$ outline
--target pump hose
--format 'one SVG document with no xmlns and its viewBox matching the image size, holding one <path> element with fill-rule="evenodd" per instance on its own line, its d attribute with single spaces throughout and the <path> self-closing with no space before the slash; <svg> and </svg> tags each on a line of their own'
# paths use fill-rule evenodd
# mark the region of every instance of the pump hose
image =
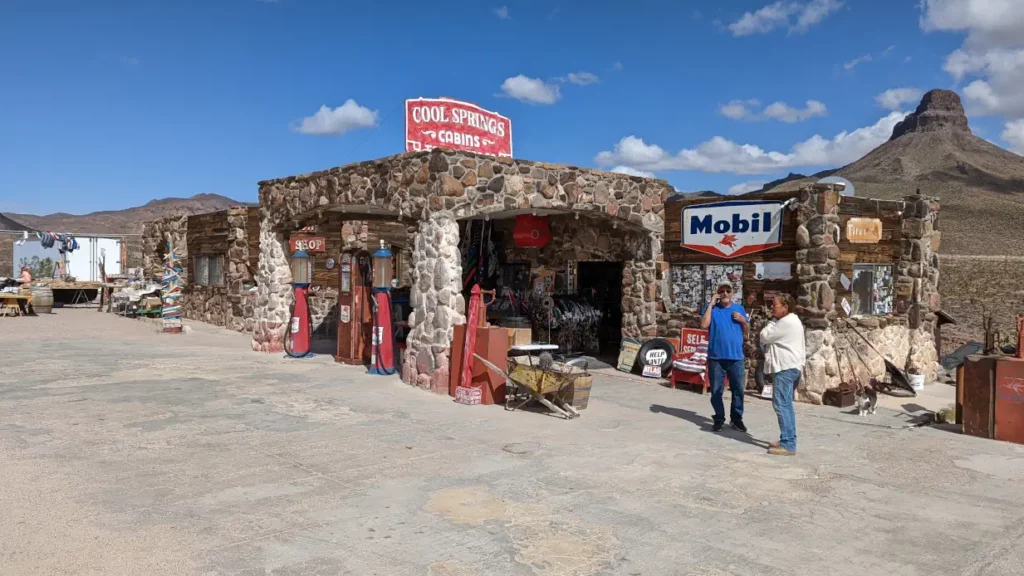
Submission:
<svg viewBox="0 0 1024 576">
<path fill-rule="evenodd" d="M 393 367 L 386 370 L 382 364 L 382 357 L 380 348 L 382 343 L 379 338 L 375 346 L 374 355 L 376 364 L 375 368 L 383 375 L 394 375 L 398 369 L 397 362 L 395 362 Z M 373 321 L 372 328 L 374 337 L 378 333 L 379 323 L 378 306 L 376 300 L 375 295 L 371 293 L 371 304 Z M 393 327 L 391 331 L 392 337 L 392 346 L 393 362 L 395 353 L 397 350 L 397 337 Z M 387 291 L 387 295 L 390 305 L 391 301 L 391 294 Z"/>
<path fill-rule="evenodd" d="M 291 307 L 290 316 L 283 339 L 283 346 L 287 355 L 292 358 L 303 358 L 309 356 L 310 352 L 303 354 L 295 354 L 290 350 L 291 336 L 291 329 L 292 323 L 295 317 L 295 304 L 293 303 Z M 307 313 L 307 318 L 309 325 L 309 331 L 310 339 L 312 339 L 312 315 Z"/>
</svg>

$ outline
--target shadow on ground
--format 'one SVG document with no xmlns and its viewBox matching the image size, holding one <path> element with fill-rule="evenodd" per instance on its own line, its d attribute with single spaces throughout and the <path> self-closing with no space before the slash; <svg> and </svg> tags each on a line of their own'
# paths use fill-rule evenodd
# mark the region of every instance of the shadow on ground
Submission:
<svg viewBox="0 0 1024 576">
<path fill-rule="evenodd" d="M 673 416 L 692 423 L 699 427 L 703 431 L 708 432 L 712 432 L 713 421 L 706 417 L 691 411 L 679 408 L 672 408 L 656 404 L 650 406 L 651 413 L 658 413 Z M 769 446 L 767 442 L 755 438 L 748 434 L 743 433 L 728 427 L 721 434 L 722 436 L 747 444 L 767 449 Z"/>
</svg>

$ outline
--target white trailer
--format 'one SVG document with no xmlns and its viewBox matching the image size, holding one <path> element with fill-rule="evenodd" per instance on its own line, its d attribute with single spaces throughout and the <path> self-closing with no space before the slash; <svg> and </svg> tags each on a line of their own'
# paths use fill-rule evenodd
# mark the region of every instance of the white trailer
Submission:
<svg viewBox="0 0 1024 576">
<path fill-rule="evenodd" d="M 121 273 L 123 264 L 121 259 L 123 239 L 116 237 L 90 236 L 75 236 L 80 248 L 67 255 L 67 273 L 79 281 L 102 281 L 99 265 L 105 258 L 105 271 L 108 275 Z M 29 261 L 34 255 L 41 259 L 50 258 L 56 262 L 61 258 L 57 246 L 45 249 L 34 238 L 22 245 L 14 245 L 14 277 L 18 274 L 22 260 Z"/>
</svg>

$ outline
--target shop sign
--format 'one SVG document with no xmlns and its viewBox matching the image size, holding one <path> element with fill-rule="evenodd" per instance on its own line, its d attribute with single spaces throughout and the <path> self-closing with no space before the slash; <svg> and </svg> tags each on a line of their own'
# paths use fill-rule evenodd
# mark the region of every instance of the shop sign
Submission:
<svg viewBox="0 0 1024 576">
<path fill-rule="evenodd" d="M 406 152 L 425 151 L 440 147 L 495 156 L 512 156 L 512 129 L 510 120 L 494 112 L 483 109 L 473 104 L 446 98 L 432 99 L 419 98 L 406 100 Z"/>
<path fill-rule="evenodd" d="M 657 378 L 661 378 L 662 372 L 662 368 L 660 364 L 658 365 L 646 365 L 643 367 L 642 376 L 644 377 Z"/>
<path fill-rule="evenodd" d="M 348 304 L 339 306 L 340 314 L 340 322 L 346 324 L 350 322 L 351 318 L 351 308 Z"/>
<path fill-rule="evenodd" d="M 782 203 L 777 201 L 731 201 L 687 206 L 682 209 L 682 246 L 702 253 L 725 258 L 732 258 L 768 250 L 782 245 Z"/>
<path fill-rule="evenodd" d="M 617 370 L 624 372 L 631 372 L 636 361 L 636 357 L 642 345 L 637 341 L 630 338 L 624 338 L 621 343 L 620 348 L 620 353 L 617 364 Z"/>
<path fill-rule="evenodd" d="M 708 345 L 709 331 L 701 329 L 684 328 L 681 333 L 679 354 L 684 359 L 690 359 L 697 351 L 698 347 Z"/>
<path fill-rule="evenodd" d="M 292 252 L 298 251 L 313 252 L 324 252 L 326 248 L 325 238 L 317 236 L 299 236 L 290 239 L 290 245 Z"/>
<path fill-rule="evenodd" d="M 871 218 L 850 218 L 847 223 L 846 228 L 846 232 L 847 240 L 851 243 L 878 243 L 882 238 L 883 225 L 881 219 Z"/>
</svg>

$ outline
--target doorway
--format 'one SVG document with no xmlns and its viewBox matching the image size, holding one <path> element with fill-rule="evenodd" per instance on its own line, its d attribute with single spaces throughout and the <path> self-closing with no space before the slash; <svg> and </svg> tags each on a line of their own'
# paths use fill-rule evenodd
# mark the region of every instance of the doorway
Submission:
<svg viewBox="0 0 1024 576">
<path fill-rule="evenodd" d="M 623 266 L 621 262 L 606 262 L 584 261 L 578 263 L 578 292 L 601 312 L 601 318 L 598 329 L 599 355 L 601 359 L 618 357 L 621 342 L 622 320 L 622 270 Z"/>
</svg>

